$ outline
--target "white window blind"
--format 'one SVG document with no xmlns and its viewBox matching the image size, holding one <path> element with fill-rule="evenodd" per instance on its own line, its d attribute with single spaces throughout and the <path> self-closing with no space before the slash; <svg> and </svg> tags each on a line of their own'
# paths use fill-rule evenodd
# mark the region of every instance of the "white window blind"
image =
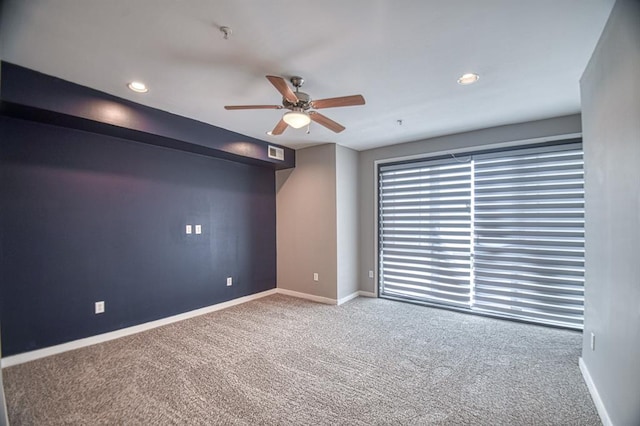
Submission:
<svg viewBox="0 0 640 426">
<path fill-rule="evenodd" d="M 453 306 L 471 311 L 579 329 L 583 323 L 584 285 L 584 207 L 582 144 L 575 143 L 468 155 L 457 158 L 436 159 L 410 163 L 381 165 L 379 169 L 379 242 L 380 296 Z"/>
<path fill-rule="evenodd" d="M 438 160 L 429 162 L 384 166 L 380 168 L 379 188 L 380 255 L 379 262 L 383 294 L 422 299 L 457 306 L 469 306 L 470 284 L 469 280 L 470 266 L 469 252 L 471 243 L 470 235 L 471 215 L 470 203 L 471 187 L 471 168 L 469 163 L 460 163 L 450 160 Z"/>
</svg>

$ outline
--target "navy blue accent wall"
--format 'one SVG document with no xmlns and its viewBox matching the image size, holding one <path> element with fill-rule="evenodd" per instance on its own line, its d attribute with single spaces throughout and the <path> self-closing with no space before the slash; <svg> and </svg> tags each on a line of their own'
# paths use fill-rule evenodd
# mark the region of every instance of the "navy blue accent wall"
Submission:
<svg viewBox="0 0 640 426">
<path fill-rule="evenodd" d="M 0 316 L 3 356 L 12 355 L 138 324 L 274 288 L 276 281 L 275 176 L 273 169 L 248 165 L 84 131 L 4 117 L 0 117 Z M 202 224 L 202 235 L 185 235 L 185 224 Z M 106 313 L 94 315 L 94 302 L 105 300 Z M 233 276 L 233 286 L 226 287 L 227 276 Z"/>
<path fill-rule="evenodd" d="M 142 105 L 83 86 L 6 62 L 0 62 L 0 111 L 2 115 L 93 132 L 229 160 L 276 169 L 287 169 L 295 166 L 295 151 L 289 148 L 266 142 L 211 125 Z M 280 147 L 284 154 L 284 161 L 268 158 L 269 145 Z M 238 114 L 229 110 L 228 114 Z"/>
</svg>

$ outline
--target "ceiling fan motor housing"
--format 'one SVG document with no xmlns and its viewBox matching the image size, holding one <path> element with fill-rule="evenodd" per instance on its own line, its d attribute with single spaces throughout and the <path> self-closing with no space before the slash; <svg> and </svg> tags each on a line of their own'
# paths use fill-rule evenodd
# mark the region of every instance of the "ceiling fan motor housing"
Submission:
<svg viewBox="0 0 640 426">
<path fill-rule="evenodd" d="M 311 99 L 309 95 L 303 92 L 295 92 L 296 97 L 298 98 L 298 102 L 295 103 L 291 102 L 285 98 L 283 98 L 283 107 L 290 109 L 297 108 L 301 108 L 302 110 L 306 110 L 310 109 L 311 105 L 310 106 Z"/>
</svg>

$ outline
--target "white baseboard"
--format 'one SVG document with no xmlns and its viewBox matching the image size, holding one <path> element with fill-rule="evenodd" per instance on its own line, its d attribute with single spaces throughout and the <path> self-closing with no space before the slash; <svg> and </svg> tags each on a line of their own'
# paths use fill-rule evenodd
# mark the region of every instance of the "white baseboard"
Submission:
<svg viewBox="0 0 640 426">
<path fill-rule="evenodd" d="M 596 407 L 598 413 L 604 426 L 613 426 L 613 425 L 601 398 L 588 370 L 587 366 L 584 362 L 582 356 L 579 359 L 579 364 L 580 370 L 590 393 Z"/>
<path fill-rule="evenodd" d="M 357 291 L 337 300 L 337 305 L 340 305 L 349 301 L 359 296 L 359 291 Z"/>
<path fill-rule="evenodd" d="M 5 368 L 53 355 L 105 342 L 162 326 L 234 306 L 274 294 L 281 294 L 331 305 L 339 305 L 359 296 L 375 297 L 374 293 L 361 291 L 355 292 L 339 300 L 313 295 L 280 288 L 278 288 L 242 297 L 236 299 L 168 317 L 138 325 L 125 328 L 45 348 L 10 356 L 5 357 L 0 360 L 0 367 Z"/>
<path fill-rule="evenodd" d="M 0 362 L 0 366 L 4 368 L 72 350 L 93 345 L 148 330 L 179 321 L 209 313 L 227 308 L 254 300 L 277 293 L 277 289 L 272 289 L 266 291 L 250 295 L 183 313 L 138 325 L 125 328 L 49 347 L 2 358 Z"/>
<path fill-rule="evenodd" d="M 294 297 L 313 301 L 325 304 L 334 305 L 338 304 L 338 300 L 309 294 L 295 291 L 281 288 L 277 288 L 276 291 L 279 294 L 281 294 Z"/>
<path fill-rule="evenodd" d="M 365 297 L 377 297 L 376 293 L 365 291 L 357 291 L 337 300 L 320 296 L 304 293 L 286 289 L 281 288 L 277 288 L 276 291 L 279 294 L 300 298 L 317 302 L 326 304 L 335 305 L 340 305 L 360 296 Z"/>
</svg>

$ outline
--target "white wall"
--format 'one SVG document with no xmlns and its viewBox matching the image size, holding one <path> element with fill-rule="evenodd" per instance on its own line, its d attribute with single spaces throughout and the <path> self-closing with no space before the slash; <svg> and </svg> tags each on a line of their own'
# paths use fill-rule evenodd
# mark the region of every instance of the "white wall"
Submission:
<svg viewBox="0 0 640 426">
<path fill-rule="evenodd" d="M 581 80 L 585 161 L 585 231 L 586 235 L 585 310 L 585 328 L 582 356 L 583 373 L 592 385 L 591 390 L 605 424 L 624 425 L 640 425 L 640 1 L 620 0 L 616 3 L 599 42 Z M 595 350 L 590 349 L 590 332 L 596 333 Z"/>
<path fill-rule="evenodd" d="M 337 285 L 336 186 L 336 145 L 326 144 L 296 151 L 296 169 L 276 171 L 277 259 L 277 286 L 280 288 L 331 299 L 337 299 Z M 319 273 L 319 282 L 313 282 L 313 272 Z"/>
<path fill-rule="evenodd" d="M 440 152 L 450 152 L 454 150 L 465 149 L 506 142 L 551 138 L 561 135 L 574 134 L 581 132 L 580 114 L 492 128 L 434 138 L 421 141 L 394 145 L 360 152 L 359 159 L 359 214 L 360 222 L 359 255 L 360 259 L 359 272 L 360 279 L 359 289 L 365 291 L 372 292 L 376 291 L 376 280 L 368 277 L 368 270 L 375 270 L 376 260 L 376 183 L 376 174 L 375 161 L 380 160 Z"/>
<path fill-rule="evenodd" d="M 346 297 L 358 291 L 358 170 L 358 152 L 336 144 L 336 189 L 337 211 L 337 255 L 338 275 L 337 284 L 338 300 Z"/>
</svg>

